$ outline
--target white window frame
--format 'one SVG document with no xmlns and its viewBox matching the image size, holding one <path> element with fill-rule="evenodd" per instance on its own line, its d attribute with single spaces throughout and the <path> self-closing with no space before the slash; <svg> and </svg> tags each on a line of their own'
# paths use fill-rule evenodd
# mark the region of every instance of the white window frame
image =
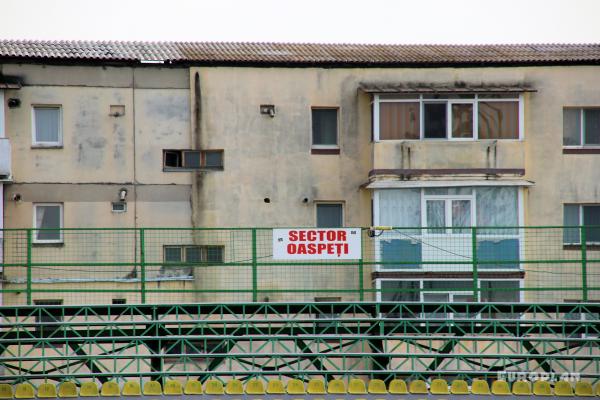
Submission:
<svg viewBox="0 0 600 400">
<path fill-rule="evenodd" d="M 412 141 L 467 141 L 490 140 L 515 141 L 522 141 L 524 138 L 524 98 L 521 92 L 517 98 L 480 98 L 478 94 L 473 94 L 473 99 L 425 99 L 423 94 L 416 95 L 412 98 L 402 99 L 381 98 L 381 94 L 375 94 L 373 101 L 373 128 L 374 132 L 373 137 L 375 142 Z M 479 139 L 478 122 L 479 102 L 489 102 L 518 102 L 518 108 L 519 112 L 518 121 L 518 138 L 512 139 Z M 382 103 L 395 103 L 419 103 L 420 121 L 420 126 L 419 139 L 380 139 L 379 106 Z M 424 103 L 447 103 L 446 138 L 424 138 Z M 452 119 L 451 104 L 473 104 L 473 138 L 456 138 L 452 137 Z"/>
<path fill-rule="evenodd" d="M 427 221 L 426 203 L 431 200 L 436 201 L 436 200 L 445 202 L 445 209 L 446 229 L 445 233 L 433 233 L 429 232 L 429 229 L 422 229 L 423 236 L 444 236 L 451 235 L 454 237 L 467 235 L 471 237 L 471 232 L 464 234 L 452 232 L 453 225 L 452 224 L 452 200 L 466 200 L 470 201 L 471 215 L 471 220 L 470 227 L 477 226 L 475 225 L 476 213 L 476 204 L 475 206 L 476 199 L 475 190 L 471 187 L 472 191 L 471 195 L 431 195 L 425 194 L 425 189 L 421 189 L 421 224 L 422 228 L 429 228 Z M 439 228 L 433 227 L 430 229 L 441 229 Z"/>
<path fill-rule="evenodd" d="M 426 291 L 424 288 L 424 281 L 448 281 L 448 279 L 424 278 L 408 278 L 404 279 L 396 278 L 377 278 L 375 282 L 376 294 L 376 302 L 382 302 L 382 282 L 387 281 L 414 281 L 419 282 L 419 300 L 416 302 L 423 302 L 423 293 L 440 293 L 465 294 L 472 294 L 472 290 L 459 290 L 437 291 Z M 513 278 L 478 278 L 477 286 L 478 288 L 478 296 L 475 303 L 481 303 L 481 297 L 482 287 L 481 285 L 482 281 L 502 281 L 519 282 L 519 303 L 525 302 L 524 301 L 524 278 L 519 279 Z M 455 278 L 451 281 L 470 281 L 467 279 Z"/>
<path fill-rule="evenodd" d="M 580 145 L 563 145 L 563 148 L 568 149 L 581 149 L 583 148 L 588 149 L 600 149 L 600 144 L 592 144 L 588 145 L 584 143 L 585 134 L 585 130 L 584 121 L 585 121 L 584 114 L 584 110 L 589 109 L 593 109 L 600 110 L 600 107 L 596 106 L 580 106 L 574 107 L 568 106 L 563 108 L 563 119 L 564 117 L 564 109 L 574 109 L 579 111 L 580 127 L 579 137 L 580 141 Z M 565 133 L 563 127 L 563 139 Z"/>
<path fill-rule="evenodd" d="M 340 149 L 340 127 L 341 107 L 337 106 L 311 106 L 310 121 L 310 135 L 311 149 Z M 336 145 L 321 145 L 312 143 L 314 139 L 313 124 L 313 119 L 312 115 L 314 110 L 336 110 Z"/>
<path fill-rule="evenodd" d="M 63 203 L 33 203 L 33 222 L 32 226 L 34 227 L 33 243 L 64 243 L 64 231 L 63 233 L 64 225 L 64 207 Z M 60 225 L 58 229 L 60 233 L 60 238 L 55 240 L 43 240 L 37 239 L 37 229 L 43 229 L 37 226 L 37 206 L 59 206 L 59 219 Z"/>
<path fill-rule="evenodd" d="M 44 148 L 45 147 L 50 148 L 63 147 L 63 111 L 61 105 L 45 104 L 33 104 L 31 108 L 32 139 L 32 147 Z M 37 136 L 35 119 L 36 109 L 58 109 L 59 115 L 58 140 L 50 142 L 46 141 L 38 141 L 36 137 Z"/>
</svg>

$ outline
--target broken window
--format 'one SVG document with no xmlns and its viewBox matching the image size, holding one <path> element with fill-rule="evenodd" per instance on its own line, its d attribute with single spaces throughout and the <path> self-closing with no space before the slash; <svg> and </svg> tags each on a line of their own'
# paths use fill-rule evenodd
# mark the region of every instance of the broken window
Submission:
<svg viewBox="0 0 600 400">
<path fill-rule="evenodd" d="M 195 170 L 199 169 L 203 170 L 216 169 L 223 169 L 223 150 L 163 150 L 163 168 L 166 170 L 171 171 L 179 169 L 186 170 Z"/>
</svg>

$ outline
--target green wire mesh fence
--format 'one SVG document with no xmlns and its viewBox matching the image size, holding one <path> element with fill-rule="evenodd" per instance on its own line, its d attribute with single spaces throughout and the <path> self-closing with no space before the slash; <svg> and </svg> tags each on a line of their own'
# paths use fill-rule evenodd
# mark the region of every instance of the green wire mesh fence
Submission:
<svg viewBox="0 0 600 400">
<path fill-rule="evenodd" d="M 600 242 L 594 241 L 599 237 L 600 227 L 547 227 L 392 228 L 378 229 L 361 228 L 360 258 L 349 260 L 279 260 L 273 258 L 273 230 L 269 228 L 222 228 L 191 229 L 169 228 L 36 230 L 32 229 L 7 229 L 2 231 L 2 302 L 6 305 L 39 304 L 91 304 L 136 303 L 369 301 L 466 302 L 572 302 L 600 300 Z"/>
</svg>

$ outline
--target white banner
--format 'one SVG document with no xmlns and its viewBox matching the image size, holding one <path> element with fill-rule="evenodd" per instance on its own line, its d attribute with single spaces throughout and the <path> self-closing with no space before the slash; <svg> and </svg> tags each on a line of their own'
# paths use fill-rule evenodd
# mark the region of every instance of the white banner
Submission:
<svg viewBox="0 0 600 400">
<path fill-rule="evenodd" d="M 346 260 L 361 259 L 361 228 L 316 228 L 312 229 L 308 228 L 301 228 L 299 229 L 273 229 L 273 259 L 278 260 L 318 260 L 329 259 Z"/>
</svg>

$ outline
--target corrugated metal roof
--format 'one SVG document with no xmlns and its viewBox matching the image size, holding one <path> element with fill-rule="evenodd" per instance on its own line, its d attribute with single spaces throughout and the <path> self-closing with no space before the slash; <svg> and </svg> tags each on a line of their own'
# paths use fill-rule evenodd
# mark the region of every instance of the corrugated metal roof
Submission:
<svg viewBox="0 0 600 400">
<path fill-rule="evenodd" d="M 317 65 L 336 64 L 379 65 L 424 64 L 501 64 L 562 63 L 591 63 L 600 62 L 600 44 L 530 44 L 508 45 L 398 45 L 276 43 L 216 42 L 136 42 L 114 41 L 54 41 L 0 40 L 0 58 L 25 59 L 83 60 L 102 62 L 106 61 L 129 62 L 156 61 L 202 63 L 313 64 Z"/>
<path fill-rule="evenodd" d="M 406 83 L 384 84 L 361 83 L 359 86 L 361 90 L 367 93 L 512 93 L 533 92 L 537 91 L 528 85 L 515 83 L 511 85 L 493 85 L 479 84 L 457 83 L 453 85 L 433 85 Z"/>
</svg>

